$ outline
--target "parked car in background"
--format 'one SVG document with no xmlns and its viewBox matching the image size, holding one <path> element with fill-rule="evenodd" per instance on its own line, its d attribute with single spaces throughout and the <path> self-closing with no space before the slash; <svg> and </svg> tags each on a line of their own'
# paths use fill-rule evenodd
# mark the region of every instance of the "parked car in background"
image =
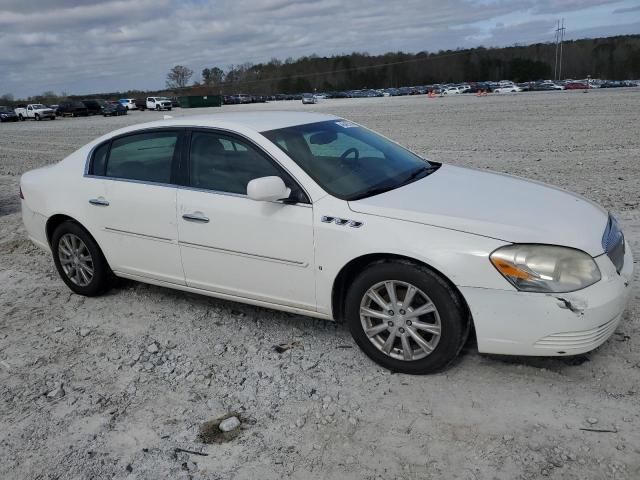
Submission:
<svg viewBox="0 0 640 480">
<path fill-rule="evenodd" d="M 129 110 L 134 110 L 138 108 L 136 103 L 136 99 L 130 98 L 122 98 L 124 99 L 120 99 L 117 101 L 123 105 L 123 106 Z"/>
<path fill-rule="evenodd" d="M 48 107 L 53 110 L 57 117 L 58 115 L 59 117 L 58 110 L 58 104 L 52 104 L 54 105 L 49 105 Z"/>
<path fill-rule="evenodd" d="M 587 83 L 583 82 L 579 82 L 573 81 L 574 82 L 569 82 L 565 84 L 565 90 L 584 89 L 588 89 L 589 87 Z"/>
<path fill-rule="evenodd" d="M 69 116 L 73 117 L 84 116 L 88 116 L 89 113 L 87 108 L 81 101 L 75 100 L 65 101 L 60 103 L 57 111 L 59 116 Z"/>
<path fill-rule="evenodd" d="M 101 99 L 95 100 L 99 103 L 101 110 L 101 114 L 106 117 L 109 116 L 113 116 L 126 115 L 128 111 L 126 107 L 117 101 L 106 101 Z"/>
<path fill-rule="evenodd" d="M 96 115 L 102 113 L 102 102 L 106 102 L 104 100 L 96 99 L 89 99 L 85 100 L 81 100 L 87 109 L 89 115 Z"/>
<path fill-rule="evenodd" d="M 166 97 L 147 97 L 146 101 L 146 105 L 147 109 L 154 110 L 166 110 L 171 111 L 172 107 L 172 102 Z"/>
<path fill-rule="evenodd" d="M 135 99 L 134 101 L 135 107 L 139 110 L 144 111 L 147 109 L 146 100 L 147 99 Z"/>
<path fill-rule="evenodd" d="M 442 95 L 452 95 L 461 94 L 463 90 L 459 87 L 455 86 L 451 86 L 443 89 L 441 92 Z"/>
<path fill-rule="evenodd" d="M 517 85 L 513 84 L 506 84 L 493 89 L 493 93 L 511 93 L 522 92 L 523 90 L 522 88 Z"/>
<path fill-rule="evenodd" d="M 17 114 L 13 110 L 6 106 L 0 106 L 0 122 L 14 122 L 19 121 L 19 118 Z"/>
<path fill-rule="evenodd" d="M 314 104 L 318 103 L 318 101 L 315 95 L 311 93 L 304 93 L 302 96 L 302 104 Z"/>
<path fill-rule="evenodd" d="M 180 104 L 177 98 L 178 97 L 170 97 L 169 100 L 171 101 L 172 107 L 173 108 L 181 107 L 180 106 Z"/>
<path fill-rule="evenodd" d="M 15 114 L 19 117 L 19 120 L 23 121 L 29 118 L 39 121 L 39 120 L 46 119 L 55 120 L 56 116 L 55 112 L 48 107 L 42 104 L 29 104 L 25 106 L 19 106 L 14 110 Z"/>
</svg>

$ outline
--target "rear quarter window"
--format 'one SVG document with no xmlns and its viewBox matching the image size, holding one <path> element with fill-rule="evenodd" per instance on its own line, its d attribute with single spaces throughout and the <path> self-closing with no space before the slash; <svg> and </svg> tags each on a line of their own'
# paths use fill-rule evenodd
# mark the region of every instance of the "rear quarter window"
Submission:
<svg viewBox="0 0 640 480">
<path fill-rule="evenodd" d="M 106 163 L 110 142 L 101 145 L 94 151 L 91 164 L 90 174 L 101 176 L 105 176 Z"/>
</svg>

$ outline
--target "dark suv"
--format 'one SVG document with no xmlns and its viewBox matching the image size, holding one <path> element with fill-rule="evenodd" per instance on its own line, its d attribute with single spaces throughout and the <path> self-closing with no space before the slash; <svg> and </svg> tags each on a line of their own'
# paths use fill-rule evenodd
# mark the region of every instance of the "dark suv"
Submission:
<svg viewBox="0 0 640 480">
<path fill-rule="evenodd" d="M 87 109 L 89 114 L 92 115 L 101 114 L 102 112 L 102 107 L 100 102 L 96 99 L 89 99 L 80 101 L 84 104 Z"/>
<path fill-rule="evenodd" d="M 146 100 L 147 99 L 137 99 L 137 97 L 134 101 L 136 106 L 138 109 L 139 110 L 143 111 L 147 109 Z"/>
<path fill-rule="evenodd" d="M 57 111 L 58 115 L 63 116 L 69 116 L 73 117 L 82 116 L 88 116 L 89 113 L 87 107 L 80 101 L 75 100 L 73 101 L 69 101 L 61 102 L 58 107 Z"/>
</svg>

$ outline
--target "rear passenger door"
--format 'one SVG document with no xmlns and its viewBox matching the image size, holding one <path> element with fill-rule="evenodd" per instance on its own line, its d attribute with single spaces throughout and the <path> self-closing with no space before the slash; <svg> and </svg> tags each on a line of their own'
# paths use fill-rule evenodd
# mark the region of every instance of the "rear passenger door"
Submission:
<svg viewBox="0 0 640 480">
<path fill-rule="evenodd" d="M 269 156 L 247 139 L 221 132 L 209 130 L 194 130 L 191 134 L 183 187 L 178 192 L 178 226 L 180 247 L 187 285 L 221 294 L 315 311 L 315 287 L 312 207 L 303 191 L 291 176 Z M 247 197 L 247 184 L 252 178 L 279 175 L 292 191 L 292 203 L 254 201 Z"/>
<path fill-rule="evenodd" d="M 114 272 L 143 277 L 171 283 L 184 284 L 184 277 L 177 240 L 176 207 L 177 188 L 174 181 L 174 173 L 180 159 L 185 131 L 180 129 L 152 130 L 119 137 L 95 149 L 85 183 L 87 217 L 92 224 L 98 241 Z"/>
</svg>

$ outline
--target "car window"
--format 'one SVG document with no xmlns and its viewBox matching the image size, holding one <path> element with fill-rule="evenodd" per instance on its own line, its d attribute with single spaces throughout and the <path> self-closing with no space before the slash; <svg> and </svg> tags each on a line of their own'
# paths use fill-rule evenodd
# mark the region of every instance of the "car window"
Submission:
<svg viewBox="0 0 640 480">
<path fill-rule="evenodd" d="M 190 157 L 190 186 L 215 191 L 247 195 L 247 184 L 254 179 L 267 176 L 280 176 L 287 182 L 283 172 L 278 168 L 258 150 L 248 143 L 233 137 L 211 132 L 193 132 L 191 140 Z"/>
<path fill-rule="evenodd" d="M 105 175 L 110 177 L 162 183 L 170 183 L 173 158 L 177 151 L 179 132 L 153 132 L 131 135 L 116 139 L 112 143 L 106 166 Z"/>
<path fill-rule="evenodd" d="M 108 154 L 110 143 L 108 142 L 98 147 L 94 152 L 91 167 L 91 174 L 96 175 L 104 176 L 105 172 L 107 156 Z"/>
</svg>

